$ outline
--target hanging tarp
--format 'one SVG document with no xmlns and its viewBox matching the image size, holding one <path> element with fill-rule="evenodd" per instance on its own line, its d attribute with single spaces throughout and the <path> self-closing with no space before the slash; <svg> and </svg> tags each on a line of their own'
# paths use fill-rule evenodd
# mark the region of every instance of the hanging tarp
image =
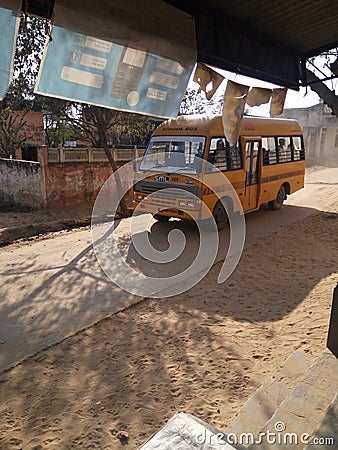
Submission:
<svg viewBox="0 0 338 450">
<path fill-rule="evenodd" d="M 238 140 L 241 123 L 244 113 L 245 106 L 246 100 L 246 96 L 249 90 L 249 87 L 229 80 L 225 91 L 224 96 L 222 116 L 222 120 L 224 131 L 224 135 L 231 145 L 236 144 Z"/>
<path fill-rule="evenodd" d="M 254 87 L 252 88 L 251 88 L 247 95 L 246 99 L 246 103 L 251 107 L 255 106 L 259 106 L 261 105 L 269 102 L 271 97 L 272 91 L 271 89 L 264 88 L 258 87 Z"/>
<path fill-rule="evenodd" d="M 12 78 L 13 68 L 13 63 L 16 45 L 16 41 L 19 24 L 19 12 L 21 9 L 21 1 L 13 0 L 0 0 L 0 100 L 3 99 L 7 91 Z"/>
<path fill-rule="evenodd" d="M 206 99 L 210 101 L 214 94 L 224 79 L 224 77 L 209 67 L 201 63 L 198 63 L 195 70 L 193 81 L 199 84 L 200 88 L 205 92 Z"/>
<path fill-rule="evenodd" d="M 274 88 L 272 92 L 270 107 L 270 116 L 278 115 L 282 114 L 287 93 L 288 88 Z"/>
<path fill-rule="evenodd" d="M 179 62 L 146 52 L 61 28 L 55 25 L 44 53 L 35 90 L 39 94 L 92 104 L 104 107 L 125 111 L 135 112 L 160 117 L 176 117 L 194 65 L 183 67 Z"/>
</svg>

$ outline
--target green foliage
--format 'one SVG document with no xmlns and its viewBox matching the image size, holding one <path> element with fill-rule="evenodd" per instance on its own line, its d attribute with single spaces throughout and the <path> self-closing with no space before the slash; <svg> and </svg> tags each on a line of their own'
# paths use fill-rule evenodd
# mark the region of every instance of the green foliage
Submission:
<svg viewBox="0 0 338 450">
<path fill-rule="evenodd" d="M 180 108 L 179 115 L 188 114 L 186 115 L 197 114 L 221 114 L 222 110 L 223 100 L 223 92 L 216 92 L 210 101 L 207 100 L 204 93 L 201 89 L 196 89 L 188 88 L 182 100 Z"/>
<path fill-rule="evenodd" d="M 118 144 L 118 136 L 124 132 L 130 133 L 137 138 L 138 143 L 146 143 L 154 129 L 154 122 L 149 117 L 137 114 L 129 113 L 110 109 L 91 105 L 89 104 L 73 104 L 73 109 L 68 111 L 66 119 L 68 124 L 87 138 L 94 147 L 104 147 L 105 143 L 109 143 Z"/>
<path fill-rule="evenodd" d="M 62 99 L 40 96 L 38 98 L 44 117 L 44 124 L 47 147 L 57 147 L 64 144 L 65 141 L 70 141 L 75 140 L 81 136 L 82 137 L 72 125 L 68 123 L 67 116 L 72 110 L 72 103 Z"/>
<path fill-rule="evenodd" d="M 188 88 L 182 100 L 180 107 L 179 115 L 203 114 L 205 114 L 207 110 L 207 101 L 204 95 L 200 89 L 194 90 L 196 89 Z"/>
<path fill-rule="evenodd" d="M 14 57 L 14 68 L 13 79 L 8 92 L 4 100 L 5 104 L 16 110 L 23 110 L 28 109 L 35 110 L 39 110 L 38 104 L 35 104 L 36 97 L 33 93 L 33 89 L 35 84 L 42 55 L 44 43 L 48 32 L 49 21 L 34 17 L 29 17 L 22 14 L 20 20 L 15 56 Z"/>
</svg>

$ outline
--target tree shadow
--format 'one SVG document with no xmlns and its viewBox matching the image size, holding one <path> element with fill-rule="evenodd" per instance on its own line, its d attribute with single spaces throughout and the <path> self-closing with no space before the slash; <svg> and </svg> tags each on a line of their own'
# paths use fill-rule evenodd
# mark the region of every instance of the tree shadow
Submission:
<svg viewBox="0 0 338 450">
<path fill-rule="evenodd" d="M 30 340 L 45 339 L 44 346 L 60 341 L 59 345 L 43 351 L 0 376 L 1 407 L 3 427 L 0 436 L 5 445 L 29 446 L 39 448 L 49 445 L 59 448 L 109 448 L 119 445 L 114 434 L 120 429 L 128 429 L 130 448 L 136 448 L 177 411 L 186 411 L 222 429 L 235 412 L 238 401 L 244 402 L 262 382 L 254 377 L 255 368 L 271 358 L 270 353 L 254 353 L 249 357 L 243 357 L 241 349 L 254 341 L 257 334 L 264 335 L 270 346 L 279 341 L 272 324 L 289 315 L 317 284 L 332 272 L 337 250 L 327 237 L 338 215 L 327 213 L 312 214 L 308 219 L 290 223 L 288 214 L 270 222 L 269 235 L 259 234 L 254 230 L 266 220 L 266 213 L 276 218 L 275 213 L 262 211 L 247 216 L 248 241 L 239 265 L 229 279 L 221 285 L 216 282 L 222 261 L 217 262 L 204 279 L 187 292 L 167 299 L 144 299 L 125 293 L 105 277 L 98 265 L 91 245 L 82 245 L 82 251 L 75 250 L 75 240 L 89 241 L 89 232 L 73 233 L 73 241 L 61 244 L 55 239 L 48 243 L 49 258 L 45 258 L 44 241 L 37 242 L 28 253 L 28 246 L 18 248 L 16 258 L 1 263 L 2 291 L 1 325 L 6 323 L 1 339 L 1 351 L 11 351 L 13 361 L 17 361 L 23 347 L 33 353 L 37 350 L 29 346 Z M 168 244 L 165 237 L 172 226 L 178 226 L 192 238 L 196 230 L 191 223 L 154 224 L 150 231 L 152 242 L 164 250 Z M 301 218 L 314 212 L 285 206 Z M 134 251 L 122 236 L 120 242 L 131 259 Z M 303 258 L 301 250 L 310 245 L 314 256 Z M 220 246 L 227 242 L 229 231 L 225 230 L 220 234 Z M 6 342 L 15 325 L 18 341 Z M 88 326 L 99 321 L 94 328 Z"/>
</svg>

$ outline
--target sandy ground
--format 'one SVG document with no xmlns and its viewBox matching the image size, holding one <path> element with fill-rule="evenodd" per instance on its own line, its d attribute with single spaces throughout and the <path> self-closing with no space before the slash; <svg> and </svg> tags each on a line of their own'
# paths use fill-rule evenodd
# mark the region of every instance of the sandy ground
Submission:
<svg viewBox="0 0 338 450">
<path fill-rule="evenodd" d="M 74 208 L 60 208 L 36 210 L 32 210 L 28 208 L 19 208 L 15 209 L 0 205 L 0 246 L 8 245 L 14 241 L 22 239 L 28 239 L 34 236 L 38 236 L 46 233 L 60 230 L 73 229 L 80 226 L 90 225 L 91 208 L 82 205 Z"/>
<path fill-rule="evenodd" d="M 155 432 L 177 411 L 184 411 L 195 415 L 221 430 L 234 418 L 239 408 L 294 350 L 299 349 L 318 355 L 325 347 L 333 288 L 338 280 L 337 263 L 338 237 L 338 202 L 331 209 L 309 216 L 247 246 L 235 271 L 225 284 L 219 285 L 216 280 L 222 263 L 217 263 L 200 283 L 184 294 L 167 299 L 157 300 L 146 299 L 138 304 L 99 323 L 26 361 L 22 364 L 0 375 L 0 449 L 119 449 L 120 444 L 115 435 L 118 430 L 128 430 L 130 443 L 124 448 L 136 449 Z"/>
</svg>

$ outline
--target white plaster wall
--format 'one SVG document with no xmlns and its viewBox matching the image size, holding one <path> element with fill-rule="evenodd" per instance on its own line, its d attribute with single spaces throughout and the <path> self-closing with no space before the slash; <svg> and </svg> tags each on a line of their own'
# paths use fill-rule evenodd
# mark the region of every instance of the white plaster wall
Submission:
<svg viewBox="0 0 338 450">
<path fill-rule="evenodd" d="M 43 180 L 41 167 L 40 163 L 27 161 L 7 159 L 0 159 L 0 203 L 22 206 L 26 206 L 36 208 L 40 208 L 45 206 L 45 196 L 43 190 Z"/>
</svg>

